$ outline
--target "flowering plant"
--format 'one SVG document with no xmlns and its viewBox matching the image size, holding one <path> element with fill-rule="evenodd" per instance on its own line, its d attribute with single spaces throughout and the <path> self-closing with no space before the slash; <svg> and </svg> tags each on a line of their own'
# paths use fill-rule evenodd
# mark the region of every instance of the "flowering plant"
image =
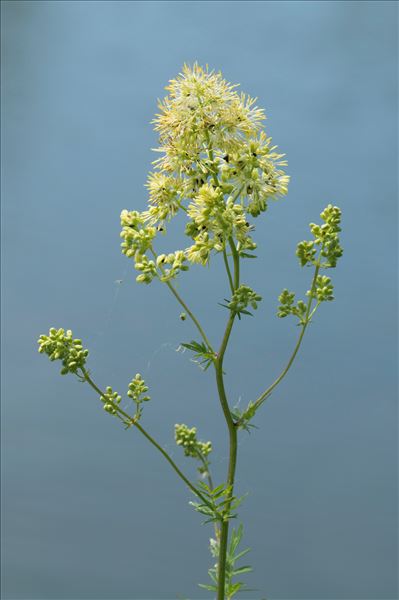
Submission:
<svg viewBox="0 0 399 600">
<path fill-rule="evenodd" d="M 194 64 L 192 68 L 185 65 L 181 74 L 167 86 L 168 95 L 159 105 L 159 112 L 154 121 L 160 140 L 159 154 L 147 183 L 149 198 L 148 208 L 143 212 L 123 210 L 121 214 L 122 253 L 132 261 L 137 272 L 136 282 L 150 284 L 156 278 L 168 287 L 182 308 L 181 319 L 189 318 L 200 338 L 183 344 L 203 369 L 213 368 L 221 407 L 228 431 L 229 461 L 225 480 L 214 485 L 210 467 L 211 442 L 198 440 L 196 428 L 181 424 L 175 424 L 175 441 L 184 451 L 185 456 L 198 461 L 198 481 L 191 481 L 166 451 L 143 427 L 143 407 L 150 399 L 147 385 L 139 373 L 129 382 L 126 395 L 132 401 L 122 407 L 122 396 L 108 386 L 103 390 L 94 382 L 87 366 L 88 352 L 70 330 L 53 328 L 39 339 L 39 351 L 62 363 L 61 374 L 71 373 L 94 389 L 106 412 L 121 421 L 125 428 L 135 428 L 159 451 L 195 496 L 191 504 L 213 524 L 214 533 L 209 545 L 216 564 L 209 570 L 210 582 L 201 586 L 215 593 L 218 600 L 230 599 L 246 588 L 240 577 L 252 568 L 235 564 L 249 551 L 238 549 L 243 533 L 242 524 L 229 533 L 230 525 L 242 500 L 235 496 L 237 441 L 240 431 L 249 429 L 259 409 L 291 367 L 308 326 L 321 304 L 333 300 L 333 288 L 330 277 L 320 274 L 322 270 L 334 268 L 342 252 L 339 240 L 341 212 L 336 206 L 328 205 L 321 214 L 321 224 L 310 224 L 311 239 L 298 244 L 296 253 L 301 266 L 313 269 L 310 286 L 305 298 L 296 300 L 294 292 L 284 289 L 279 296 L 278 317 L 294 316 L 299 327 L 298 341 L 286 366 L 276 380 L 242 410 L 231 408 L 225 390 L 223 363 L 234 322 L 258 308 L 261 296 L 241 280 L 242 263 L 255 257 L 254 220 L 267 211 L 269 201 L 286 195 L 290 177 L 285 172 L 286 162 L 263 129 L 264 111 L 256 106 L 254 99 L 236 90 L 237 86 L 227 83 L 220 74 Z M 221 305 L 227 310 L 227 322 L 222 341 L 216 347 L 174 286 L 174 280 L 194 265 L 207 265 L 219 256 L 223 260 L 230 297 Z M 187 247 L 166 254 L 155 249 L 171 220 L 182 211 L 186 217 L 185 233 L 189 240 Z"/>
</svg>

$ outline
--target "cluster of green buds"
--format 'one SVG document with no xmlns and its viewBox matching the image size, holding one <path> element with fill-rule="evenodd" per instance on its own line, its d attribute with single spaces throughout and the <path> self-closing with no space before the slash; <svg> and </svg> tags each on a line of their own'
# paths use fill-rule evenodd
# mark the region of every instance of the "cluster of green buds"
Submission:
<svg viewBox="0 0 399 600">
<path fill-rule="evenodd" d="M 316 279 L 315 285 L 313 290 L 308 291 L 307 295 L 314 298 L 319 302 L 330 301 L 334 300 L 333 290 L 333 286 L 329 277 L 323 275 L 319 275 Z"/>
<path fill-rule="evenodd" d="M 310 225 L 310 229 L 315 240 L 303 241 L 298 244 L 296 253 L 302 267 L 309 264 L 318 265 L 323 268 L 332 268 L 336 266 L 338 259 L 343 255 L 343 250 L 340 244 L 339 237 L 341 217 L 341 210 L 337 207 L 329 204 L 320 215 L 324 223 L 320 225 L 312 223 Z M 321 261 L 316 255 L 319 248 L 320 254 L 325 260 Z"/>
<path fill-rule="evenodd" d="M 141 417 L 142 411 L 142 403 L 151 400 L 150 396 L 146 394 L 149 389 L 141 375 L 138 372 L 129 384 L 127 394 L 131 398 L 132 398 L 136 405 L 136 413 L 135 415 L 138 420 Z"/>
<path fill-rule="evenodd" d="M 339 238 L 341 216 L 341 212 L 339 208 L 330 204 L 323 211 L 320 216 L 324 223 L 318 225 L 311 222 L 310 229 L 315 239 L 308 241 L 303 241 L 298 244 L 296 254 L 302 266 L 311 265 L 315 266 L 315 275 L 311 289 L 307 291 L 308 303 L 300 299 L 295 305 L 295 293 L 284 288 L 279 297 L 278 317 L 283 318 L 291 314 L 297 317 L 302 325 L 308 323 L 321 302 L 334 300 L 333 286 L 329 277 L 319 274 L 320 269 L 334 268 L 343 253 Z M 311 301 L 316 299 L 316 305 L 311 312 Z"/>
<path fill-rule="evenodd" d="M 284 289 L 279 297 L 279 304 L 277 316 L 283 318 L 291 314 L 298 318 L 300 324 L 304 324 L 309 321 L 315 309 L 310 314 L 306 314 L 309 312 L 307 304 L 302 300 L 298 300 L 295 305 L 295 293 L 288 290 Z M 312 288 L 305 293 L 309 298 L 317 300 L 315 308 L 317 308 L 321 302 L 330 301 L 334 300 L 333 291 L 333 286 L 329 277 L 320 274 L 316 279 Z"/>
<path fill-rule="evenodd" d="M 157 267 L 161 270 L 160 281 L 166 281 L 175 278 L 180 271 L 187 271 L 189 267 L 186 263 L 187 259 L 183 251 L 179 250 L 173 253 L 165 254 L 158 255 L 156 262 Z"/>
<path fill-rule="evenodd" d="M 183 424 L 175 424 L 175 438 L 176 444 L 183 447 L 185 456 L 197 458 L 201 456 L 206 457 L 212 450 L 212 445 L 210 441 L 206 442 L 198 441 L 197 436 L 197 429 L 194 427 L 190 428 Z"/>
<path fill-rule="evenodd" d="M 121 214 L 121 223 L 122 227 L 121 236 L 124 240 L 121 246 L 122 248 L 122 253 L 129 257 L 136 257 L 136 254 L 144 254 L 151 246 L 156 233 L 156 228 L 145 224 L 144 220 L 141 214 L 136 211 L 127 212 L 127 210 L 123 210 Z"/>
<path fill-rule="evenodd" d="M 136 278 L 136 282 L 143 283 L 150 284 L 154 278 L 158 276 L 155 262 L 147 257 L 145 254 L 136 254 L 136 258 L 135 269 L 141 272 Z"/>
<path fill-rule="evenodd" d="M 283 318 L 291 314 L 299 318 L 300 323 L 303 323 L 307 311 L 307 307 L 304 301 L 300 299 L 295 305 L 295 293 L 291 292 L 287 289 L 284 289 L 280 295 L 278 299 L 280 303 L 277 315 L 279 318 Z"/>
<path fill-rule="evenodd" d="M 255 311 L 259 303 L 263 298 L 248 286 L 242 284 L 235 290 L 230 301 L 227 306 L 233 312 L 237 314 L 243 313 L 244 314 L 251 314 L 245 309 L 250 305 Z"/>
<path fill-rule="evenodd" d="M 136 211 L 131 211 L 123 210 L 121 213 L 121 222 L 122 230 L 120 235 L 123 240 L 121 245 L 122 251 L 127 257 L 135 259 L 135 269 L 141 272 L 136 279 L 140 283 L 150 283 L 157 274 L 156 267 L 154 261 L 148 259 L 146 252 L 152 248 L 152 243 L 156 233 L 156 229 L 153 225 L 146 224 L 143 215 Z"/>
<path fill-rule="evenodd" d="M 84 349 L 80 339 L 74 339 L 71 329 L 66 331 L 62 328 L 59 329 L 51 328 L 48 335 L 41 335 L 38 341 L 39 346 L 38 351 L 47 355 L 51 361 L 62 360 L 62 365 L 61 374 L 64 375 L 70 373 L 78 374 L 76 373 L 84 368 L 88 354 L 88 350 Z"/>
<path fill-rule="evenodd" d="M 116 391 L 114 392 L 111 386 L 107 386 L 105 394 L 100 397 L 104 404 L 104 410 L 109 413 L 113 415 L 117 413 L 115 406 L 120 404 L 122 398 Z"/>
<path fill-rule="evenodd" d="M 185 65 L 181 74 L 167 85 L 168 96 L 159 103 L 159 113 L 154 120 L 155 128 L 159 135 L 161 157 L 154 162 L 154 170 L 149 174 L 147 185 L 149 194 L 148 209 L 142 213 L 123 211 L 121 217 L 123 243 L 121 252 L 135 260 L 135 267 L 140 273 L 136 278 L 138 282 L 149 283 L 157 276 L 162 281 L 167 281 L 188 268 L 181 256 L 191 263 L 208 264 L 212 254 L 224 252 L 229 239 L 236 241 L 241 250 L 253 250 L 257 246 L 250 234 L 252 229 L 248 220 L 266 210 L 268 200 L 286 194 L 289 178 L 282 169 L 287 164 L 263 129 L 264 111 L 255 105 L 255 99 L 237 91 L 236 86 L 227 82 L 221 75 L 195 64 L 191 67 Z M 153 244 L 156 234 L 165 230 L 165 223 L 183 210 L 188 220 L 184 232 L 193 241 L 186 249 L 177 251 L 173 259 L 167 254 L 159 254 L 158 259 L 154 256 Z M 158 274 L 157 267 L 162 267 L 163 260 L 172 266 Z"/>
</svg>

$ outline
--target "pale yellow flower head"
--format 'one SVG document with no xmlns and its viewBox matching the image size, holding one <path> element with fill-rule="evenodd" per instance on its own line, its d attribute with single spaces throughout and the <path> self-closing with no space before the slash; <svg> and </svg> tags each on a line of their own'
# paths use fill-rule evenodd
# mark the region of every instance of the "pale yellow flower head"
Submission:
<svg viewBox="0 0 399 600">
<path fill-rule="evenodd" d="M 138 275 L 138 281 L 150 282 L 156 275 L 151 261 L 156 255 L 153 245 L 156 232 L 165 232 L 166 224 L 180 211 L 185 211 L 188 220 L 185 231 L 192 244 L 182 251 L 190 263 L 208 264 L 212 254 L 223 252 L 231 240 L 242 250 L 251 250 L 257 246 L 251 237 L 252 227 L 249 219 L 258 216 L 267 209 L 268 200 L 287 194 L 289 178 L 283 169 L 286 165 L 283 154 L 278 153 L 263 128 L 265 117 L 264 109 L 256 107 L 256 99 L 237 91 L 238 86 L 228 83 L 219 72 L 211 71 L 196 64 L 183 66 L 182 72 L 166 86 L 168 94 L 159 104 L 159 111 L 153 122 L 158 133 L 160 146 L 156 150 L 160 155 L 148 177 L 149 207 L 142 213 L 123 213 L 122 221 L 123 252 L 129 256 L 140 255 L 138 270 L 142 271 L 144 264 L 147 274 Z M 183 269 L 179 266 L 157 274 L 164 281 L 176 276 Z M 141 257 L 149 252 L 153 255 L 148 264 Z M 162 269 L 162 262 L 155 261 L 155 265 Z"/>
</svg>

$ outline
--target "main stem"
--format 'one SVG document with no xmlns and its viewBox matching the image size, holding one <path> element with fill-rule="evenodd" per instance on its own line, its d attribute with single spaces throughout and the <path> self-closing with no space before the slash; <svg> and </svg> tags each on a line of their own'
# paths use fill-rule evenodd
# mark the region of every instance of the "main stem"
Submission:
<svg viewBox="0 0 399 600">
<path fill-rule="evenodd" d="M 217 387 L 220 401 L 228 429 L 229 435 L 229 461 L 226 485 L 227 484 L 228 492 L 226 508 L 227 517 L 222 522 L 220 528 L 220 539 L 218 563 L 217 589 L 217 600 L 225 600 L 226 561 L 229 531 L 229 515 L 231 502 L 233 494 L 237 456 L 237 427 L 233 420 L 228 403 L 224 385 L 223 372 L 223 360 L 235 318 L 235 313 L 231 311 L 222 342 L 214 366 L 215 366 Z M 232 281 L 231 273 L 229 267 L 226 251 L 223 252 L 224 261 L 232 294 L 239 287 L 240 271 L 239 256 L 232 237 L 229 237 L 229 243 L 233 257 L 234 267 L 234 281 Z M 208 131 L 206 131 L 206 139 L 208 147 L 208 154 L 211 164 L 214 160 L 213 151 Z M 216 186 L 219 186 L 218 175 L 215 173 L 213 163 L 212 166 L 212 178 Z M 242 192 L 239 189 L 236 198 Z"/>
<path fill-rule="evenodd" d="M 226 566 L 227 553 L 229 530 L 229 516 L 230 506 L 233 494 L 237 457 L 237 427 L 232 417 L 228 403 L 224 385 L 223 370 L 223 362 L 224 356 L 228 343 L 235 318 L 235 313 L 231 312 L 230 315 L 215 365 L 217 387 L 220 401 L 228 429 L 229 435 L 229 460 L 227 478 L 226 482 L 228 491 L 226 510 L 227 517 L 222 521 L 220 531 L 220 539 L 218 565 L 218 580 L 217 600 L 225 600 Z M 229 241 L 232 252 L 234 264 L 234 291 L 239 287 L 239 256 L 232 239 Z"/>
</svg>

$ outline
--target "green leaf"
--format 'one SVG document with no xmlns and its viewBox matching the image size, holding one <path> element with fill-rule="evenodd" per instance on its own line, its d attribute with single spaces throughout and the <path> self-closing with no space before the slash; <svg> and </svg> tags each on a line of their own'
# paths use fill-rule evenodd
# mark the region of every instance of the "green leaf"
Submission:
<svg viewBox="0 0 399 600">
<path fill-rule="evenodd" d="M 252 572 L 253 570 L 254 569 L 250 566 L 245 566 L 241 567 L 232 571 L 232 575 L 234 576 L 245 573 Z"/>
<path fill-rule="evenodd" d="M 242 551 L 236 555 L 234 557 L 234 562 L 236 562 L 241 558 L 247 554 L 249 551 L 250 553 L 250 548 L 246 548 L 246 549 Z"/>
<path fill-rule="evenodd" d="M 213 591 L 217 592 L 217 587 L 212 585 L 202 584 L 198 584 L 198 586 L 209 591 Z"/>
<path fill-rule="evenodd" d="M 233 529 L 231 537 L 231 539 L 229 547 L 229 552 L 230 554 L 234 554 L 242 538 L 243 532 L 243 526 L 241 523 L 237 529 Z"/>
<path fill-rule="evenodd" d="M 189 350 L 193 352 L 195 357 L 194 362 L 197 362 L 204 371 L 208 369 L 215 359 L 215 355 L 209 350 L 205 343 L 200 343 L 193 340 L 189 343 L 181 343 L 180 346 Z"/>
</svg>

